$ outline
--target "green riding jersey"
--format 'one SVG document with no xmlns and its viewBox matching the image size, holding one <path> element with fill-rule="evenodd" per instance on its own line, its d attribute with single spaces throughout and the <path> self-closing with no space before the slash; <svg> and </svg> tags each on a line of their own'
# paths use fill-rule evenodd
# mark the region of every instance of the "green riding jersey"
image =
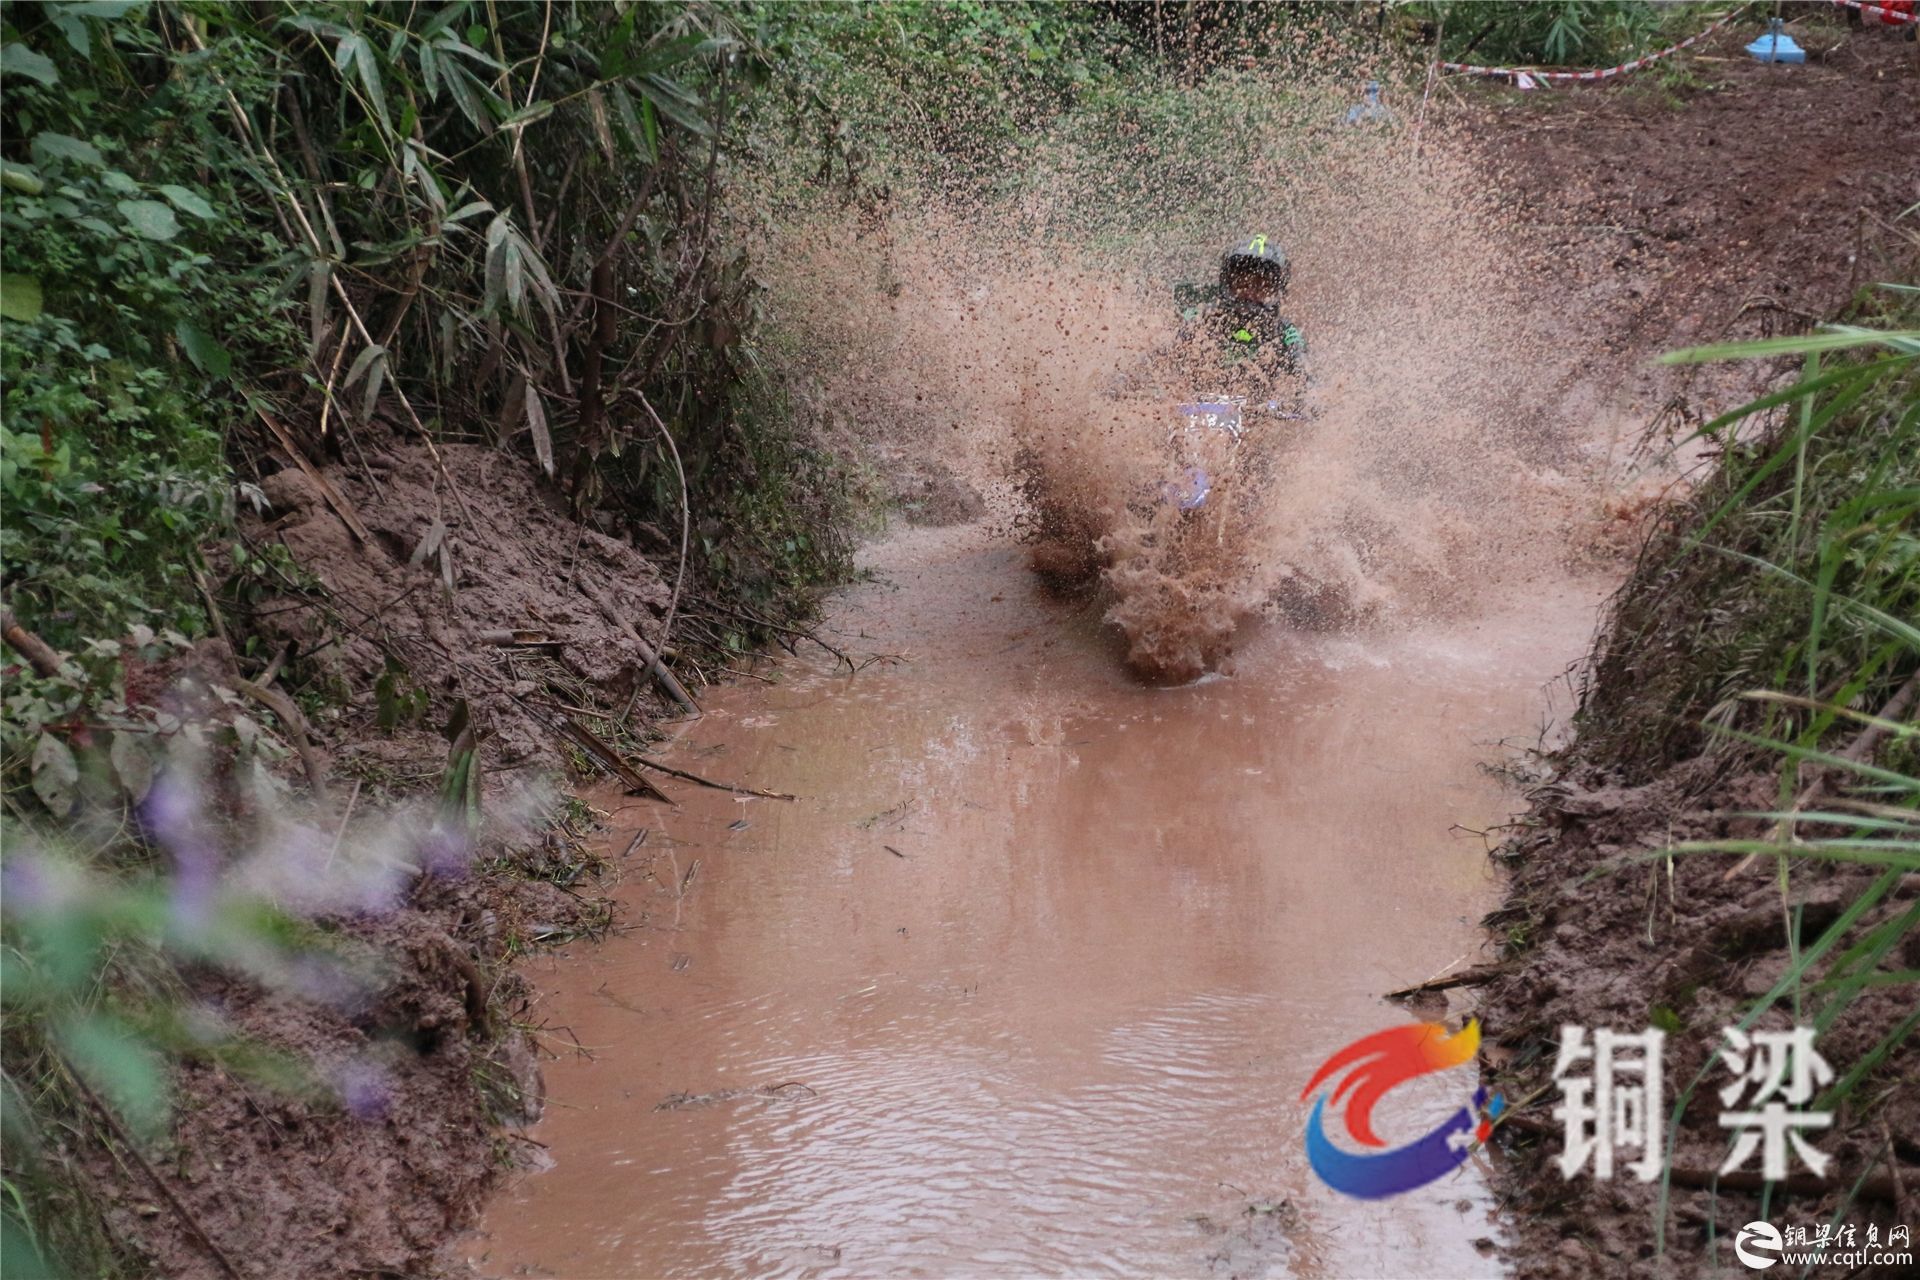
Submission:
<svg viewBox="0 0 1920 1280">
<path fill-rule="evenodd" d="M 1221 296 L 1218 290 L 1185 289 L 1178 298 L 1184 305 L 1179 340 L 1184 347 L 1200 341 L 1217 348 L 1224 366 L 1232 367 L 1252 359 L 1271 374 L 1297 376 L 1306 374 L 1307 345 L 1299 327 L 1279 313 L 1278 307 Z"/>
</svg>

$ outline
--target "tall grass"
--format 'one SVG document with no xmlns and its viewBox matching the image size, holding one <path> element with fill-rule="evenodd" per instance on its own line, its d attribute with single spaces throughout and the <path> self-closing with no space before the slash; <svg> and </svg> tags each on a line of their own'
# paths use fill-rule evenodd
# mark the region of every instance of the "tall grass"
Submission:
<svg viewBox="0 0 1920 1280">
<path fill-rule="evenodd" d="M 1920 289 L 1888 285 L 1876 325 L 1831 325 L 1812 335 L 1678 351 L 1669 362 L 1801 357 L 1801 375 L 1785 388 L 1741 406 L 1702 428 L 1728 450 L 1710 509 L 1691 532 L 1655 541 L 1666 562 L 1642 567 L 1648 600 L 1628 600 L 1606 649 L 1616 685 L 1646 653 L 1657 696 L 1708 696 L 1706 730 L 1719 748 L 1777 769 L 1779 802 L 1771 809 L 1742 816 L 1764 823 L 1761 836 L 1681 842 L 1653 857 L 1737 857 L 1734 875 L 1765 858 L 1777 879 L 1790 962 L 1773 985 L 1747 1008 L 1737 1025 L 1749 1029 L 1783 1002 L 1821 1037 L 1861 1001 L 1892 988 L 1920 993 L 1920 970 L 1899 966 L 1904 943 L 1920 926 L 1920 905 L 1894 900 L 1900 880 L 1920 869 L 1920 449 Z M 1899 1014 L 1905 998 L 1873 1033 L 1877 1038 L 1815 1102 L 1816 1109 L 1871 1106 L 1861 1089 L 1909 1040 L 1920 1017 Z M 1849 867 L 1868 873 L 1830 926 L 1804 945 L 1789 893 L 1794 884 Z M 1694 649 L 1654 633 L 1655 600 L 1670 614 L 1678 589 L 1707 605 L 1700 626 L 1727 630 Z M 1716 1052 L 1676 1099 L 1669 1132 L 1676 1135 L 1687 1103 L 1720 1060 Z M 1622 713 L 1653 711 L 1644 683 L 1602 712 L 1615 724 Z M 1663 1185 L 1655 1236 L 1663 1241 L 1668 1189 Z M 1665 755 L 1675 740 L 1670 725 L 1653 744 Z"/>
</svg>

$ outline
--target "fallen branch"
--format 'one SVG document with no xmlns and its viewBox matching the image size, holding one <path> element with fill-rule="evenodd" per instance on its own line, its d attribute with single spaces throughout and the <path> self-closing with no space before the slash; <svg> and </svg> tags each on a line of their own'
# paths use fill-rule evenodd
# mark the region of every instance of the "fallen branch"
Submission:
<svg viewBox="0 0 1920 1280">
<path fill-rule="evenodd" d="M 797 799 L 795 795 L 761 790 L 734 784 L 718 782 L 638 756 L 637 761 L 641 766 L 705 787 L 732 793 L 767 799 L 793 801 Z"/>
<path fill-rule="evenodd" d="M 372 543 L 372 535 L 350 503 L 329 478 L 310 462 L 281 425 L 263 409 L 256 405 L 255 412 L 269 429 L 283 450 L 315 487 L 357 540 L 364 545 Z"/>
<path fill-rule="evenodd" d="M 0 630 L 6 644 L 27 661 L 31 668 L 41 677 L 51 677 L 59 671 L 62 661 L 58 652 L 20 624 L 10 608 L 0 609 Z"/>
<path fill-rule="evenodd" d="M 676 469 L 680 492 L 681 534 L 678 564 L 675 581 L 660 631 L 662 645 L 667 643 L 679 604 L 688 566 L 690 543 L 690 500 L 684 467 L 675 441 L 660 416 L 639 389 L 635 387 L 634 393 L 669 447 Z M 721 88 L 724 94 L 724 78 Z"/>
<path fill-rule="evenodd" d="M 284 694 L 235 674 L 228 677 L 235 688 L 272 712 L 287 731 L 302 762 L 314 800 L 323 806 L 330 802 L 326 771 L 310 739 L 306 721 L 296 704 Z"/>
<path fill-rule="evenodd" d="M 619 753 L 570 715 L 562 713 L 559 718 L 559 725 L 563 733 L 579 745 L 627 786 L 630 794 L 643 794 L 671 804 L 671 798 L 631 767 Z"/>
<path fill-rule="evenodd" d="M 603 593 L 583 582 L 580 588 L 595 604 L 609 623 L 620 629 L 638 648 L 648 671 L 664 690 L 691 715 L 697 718 L 704 713 L 669 669 L 665 667 L 658 654 L 633 625 L 625 619 Z"/>
<path fill-rule="evenodd" d="M 1494 979 L 1507 971 L 1504 965 L 1479 965 L 1460 970 L 1454 973 L 1386 993 L 1386 999 L 1405 999 L 1421 994 L 1445 991 L 1462 987 L 1481 985 Z"/>
</svg>

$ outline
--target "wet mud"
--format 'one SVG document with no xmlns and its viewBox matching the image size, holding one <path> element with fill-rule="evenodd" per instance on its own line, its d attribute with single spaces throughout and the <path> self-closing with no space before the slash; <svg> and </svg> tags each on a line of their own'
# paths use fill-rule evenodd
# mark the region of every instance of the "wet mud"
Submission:
<svg viewBox="0 0 1920 1280">
<path fill-rule="evenodd" d="M 906 531 L 868 552 L 875 578 L 840 599 L 822 634 L 855 660 L 890 654 L 853 675 L 829 657 L 786 664 L 777 683 L 721 692 L 664 758 L 683 770 L 799 797 L 791 803 L 681 788 L 678 809 L 607 794 L 609 855 L 623 860 L 625 933 L 530 966 L 549 1062 L 547 1117 L 531 1132 L 549 1158 L 499 1196 L 467 1252 L 483 1275 L 1166 1273 L 1498 1275 L 1491 1202 L 1478 1167 L 1380 1207 L 1342 1198 L 1318 1184 L 1304 1159 L 1301 1089 L 1323 1058 L 1352 1039 L 1412 1017 L 1383 994 L 1482 957 L 1479 917 L 1499 899 L 1483 836 L 1515 803 L 1489 766 L 1551 723 L 1553 680 L 1585 646 L 1605 581 L 1541 580 L 1414 631 L 1333 636 L 1256 623 L 1226 676 L 1165 690 L 1128 681 L 1096 613 L 1051 600 L 1027 572 L 1021 549 L 967 526 Z M 1428 1128 L 1461 1103 L 1445 1077 L 1394 1092 L 1380 1122 L 1389 1133 Z"/>
</svg>

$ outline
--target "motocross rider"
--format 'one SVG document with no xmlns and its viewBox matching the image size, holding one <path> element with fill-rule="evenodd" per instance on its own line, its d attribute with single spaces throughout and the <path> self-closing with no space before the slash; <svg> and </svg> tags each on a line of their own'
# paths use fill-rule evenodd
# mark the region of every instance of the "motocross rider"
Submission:
<svg viewBox="0 0 1920 1280">
<path fill-rule="evenodd" d="M 1270 381 L 1275 375 L 1306 376 L 1306 345 L 1299 329 L 1279 313 L 1279 304 L 1290 282 L 1291 266 L 1283 249 L 1263 233 L 1228 249 L 1222 258 L 1218 290 L 1213 299 L 1183 311 L 1182 337 L 1187 340 L 1202 339 L 1222 352 L 1230 368 L 1251 360 Z"/>
</svg>

